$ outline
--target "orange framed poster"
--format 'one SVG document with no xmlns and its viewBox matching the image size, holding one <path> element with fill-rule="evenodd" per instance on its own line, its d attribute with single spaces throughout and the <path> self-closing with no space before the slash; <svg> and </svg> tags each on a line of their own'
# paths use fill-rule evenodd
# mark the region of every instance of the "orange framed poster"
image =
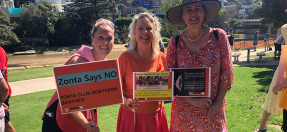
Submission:
<svg viewBox="0 0 287 132">
<path fill-rule="evenodd" d="M 171 68 L 171 72 L 172 70 L 174 73 L 174 96 L 185 97 L 210 97 L 211 93 L 211 68 L 209 67 L 200 67 L 198 68 Z"/>
<path fill-rule="evenodd" d="M 169 101 L 173 100 L 173 72 L 133 72 L 133 99 L 139 99 L 139 101 Z"/>
<path fill-rule="evenodd" d="M 53 67 L 54 76 L 57 87 L 57 90 L 62 113 L 62 114 L 66 114 L 78 111 L 83 111 L 112 105 L 121 104 L 123 103 L 123 98 L 121 81 L 118 60 L 114 59 L 115 60 L 107 60 L 91 62 L 82 63 Z"/>
</svg>

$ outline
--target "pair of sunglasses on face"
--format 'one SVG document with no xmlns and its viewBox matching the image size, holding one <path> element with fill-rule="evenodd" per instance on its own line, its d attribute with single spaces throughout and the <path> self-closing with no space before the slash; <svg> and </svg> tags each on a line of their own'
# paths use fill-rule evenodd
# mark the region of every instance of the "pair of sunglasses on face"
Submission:
<svg viewBox="0 0 287 132">
<path fill-rule="evenodd" d="M 110 21 L 105 19 L 100 19 L 96 21 L 96 24 L 99 25 L 106 24 L 112 28 L 114 28 L 114 26 L 113 22 Z"/>
</svg>

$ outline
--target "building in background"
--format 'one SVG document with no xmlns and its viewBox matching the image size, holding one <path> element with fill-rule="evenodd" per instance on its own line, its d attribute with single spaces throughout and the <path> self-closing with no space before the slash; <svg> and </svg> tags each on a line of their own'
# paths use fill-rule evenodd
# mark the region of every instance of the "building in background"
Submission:
<svg viewBox="0 0 287 132">
<path fill-rule="evenodd" d="M 20 20 L 20 15 L 22 12 L 20 8 L 15 8 L 14 4 L 14 0 L 0 0 L 0 9 L 7 13 L 9 15 L 11 23 L 14 22 L 19 22 Z"/>
<path fill-rule="evenodd" d="M 164 17 L 164 13 L 161 12 L 160 9 L 163 5 L 161 1 L 162 0 L 125 0 L 123 1 L 126 6 L 126 7 L 123 8 L 123 15 L 124 17 L 128 17 L 132 14 L 135 13 L 133 14 L 138 14 L 139 11 L 138 10 L 139 7 L 142 7 L 147 9 L 151 9 L 155 10 L 156 14 L 160 17 Z"/>
</svg>

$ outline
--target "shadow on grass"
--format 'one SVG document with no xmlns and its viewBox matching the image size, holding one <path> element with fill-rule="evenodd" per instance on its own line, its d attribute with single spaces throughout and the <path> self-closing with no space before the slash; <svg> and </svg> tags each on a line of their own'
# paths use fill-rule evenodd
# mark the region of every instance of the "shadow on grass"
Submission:
<svg viewBox="0 0 287 132">
<path fill-rule="evenodd" d="M 8 64 L 8 67 L 23 67 L 27 65 L 17 64 Z"/>
<path fill-rule="evenodd" d="M 260 72 L 254 72 L 252 77 L 256 79 L 258 84 L 258 85 L 262 86 L 258 89 L 258 92 L 264 92 L 268 93 L 270 85 L 271 82 L 275 71 L 277 68 L 277 66 L 247 66 L 245 67 L 256 68 L 266 68 L 270 70 L 258 71 Z"/>
</svg>

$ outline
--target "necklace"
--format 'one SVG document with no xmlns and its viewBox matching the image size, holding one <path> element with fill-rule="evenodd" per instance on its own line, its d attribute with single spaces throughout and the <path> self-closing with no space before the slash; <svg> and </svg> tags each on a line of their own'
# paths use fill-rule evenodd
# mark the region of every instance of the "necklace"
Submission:
<svg viewBox="0 0 287 132">
<path fill-rule="evenodd" d="M 190 39 L 188 34 L 188 30 L 186 30 L 186 34 L 188 39 L 193 42 L 194 41 L 196 41 L 202 36 L 203 32 L 203 28 L 202 31 L 200 35 L 199 34 L 198 38 L 194 39 L 195 40 Z"/>
</svg>

